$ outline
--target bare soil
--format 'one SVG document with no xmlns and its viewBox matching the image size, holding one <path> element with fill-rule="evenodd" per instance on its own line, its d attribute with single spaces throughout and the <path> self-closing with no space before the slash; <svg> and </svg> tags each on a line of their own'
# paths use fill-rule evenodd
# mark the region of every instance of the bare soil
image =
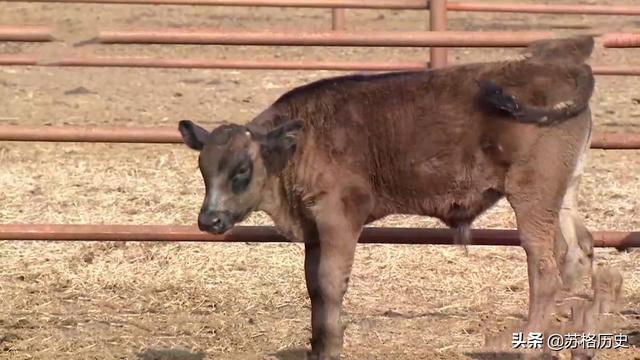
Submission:
<svg viewBox="0 0 640 360">
<path fill-rule="evenodd" d="M 73 243 L 0 241 L 0 359 L 260 359 L 271 353 L 281 359 L 299 359 L 300 349 L 308 346 L 310 312 L 304 282 L 301 244 Z M 528 287 L 524 253 L 520 248 L 472 247 L 467 257 L 461 249 L 445 246 L 405 246 L 361 245 L 358 250 L 351 285 L 344 305 L 346 332 L 344 359 L 486 359 L 481 352 L 485 333 L 526 315 Z M 0 223 L 21 223 L 194 224 L 203 193 L 195 153 L 181 145 L 61 144 L 0 142 Z M 191 119 L 207 125 L 223 120 L 244 123 L 290 87 L 339 73 L 323 71 L 260 71 L 23 67 L 0 67 L 0 124 L 15 124 L 176 126 L 179 119 Z M 328 30 L 331 11 L 308 9 L 0 3 L 0 24 L 54 25 L 65 39 L 75 41 L 90 38 L 96 28 L 185 26 L 250 29 Z M 428 49 L 213 46 L 111 46 L 74 49 L 68 44 L 4 44 L 0 44 L 0 52 L 46 51 L 53 55 L 60 49 L 124 55 L 199 58 L 319 60 L 428 60 Z M 592 151 L 580 195 L 580 207 L 590 229 L 629 230 L 640 228 L 640 151 Z M 449 13 L 451 30 L 552 30 L 557 32 L 638 30 L 638 17 Z M 597 131 L 640 132 L 640 78 L 600 76 L 592 104 Z M 612 331 L 629 335 L 631 349 L 602 351 L 601 359 L 640 359 L 640 278 L 636 269 L 639 253 L 597 249 L 597 262 L 620 269 L 624 277 L 624 298 Z M 425 30 L 428 15 L 421 11 L 347 10 L 348 30 Z M 598 47 L 591 63 L 599 65 L 639 65 L 640 49 L 606 50 Z M 503 58 L 514 53 L 512 49 L 451 49 L 450 60 L 459 63 Z M 510 208 L 503 201 L 474 224 L 480 228 L 511 228 L 516 225 Z M 392 216 L 373 225 L 430 227 L 442 226 L 431 219 L 409 216 Z M 257 213 L 246 224 L 272 224 L 267 216 Z M 597 3 L 638 4 L 634 0 Z"/>
</svg>

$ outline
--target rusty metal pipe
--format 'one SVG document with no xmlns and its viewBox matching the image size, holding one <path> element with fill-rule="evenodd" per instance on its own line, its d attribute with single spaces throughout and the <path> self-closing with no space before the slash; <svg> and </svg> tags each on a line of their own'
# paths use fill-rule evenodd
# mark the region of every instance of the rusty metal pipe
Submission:
<svg viewBox="0 0 640 360">
<path fill-rule="evenodd" d="M 622 76 L 640 76 L 640 66 L 593 66 L 592 69 L 594 74 L 599 75 Z"/>
<path fill-rule="evenodd" d="M 272 227 L 266 226 L 237 226 L 225 235 L 214 235 L 201 232 L 194 226 L 148 225 L 73 225 L 23 224 L 1 224 L 0 229 L 0 240 L 49 241 L 183 241 L 206 242 L 289 242 Z M 360 238 L 360 243 L 395 244 L 453 244 L 452 231 L 447 229 L 403 228 L 366 227 Z M 516 246 L 520 244 L 517 230 L 478 229 L 472 231 L 473 245 L 504 246 Z M 594 246 L 623 248 L 632 247 L 640 247 L 640 232 L 628 231 L 601 231 L 593 233 Z"/>
<path fill-rule="evenodd" d="M 604 34 L 602 40 L 604 47 L 611 48 L 636 48 L 640 47 L 640 32 L 636 33 L 612 33 Z"/>
<path fill-rule="evenodd" d="M 337 31 L 344 31 L 346 28 L 346 22 L 345 9 L 343 8 L 335 8 L 333 9 L 332 10 L 332 30 Z"/>
<path fill-rule="evenodd" d="M 0 125 L 0 141 L 30 141 L 53 142 L 94 142 L 117 143 L 182 143 L 181 137 L 176 128 L 168 127 L 92 127 L 70 126 L 37 126 L 15 125 Z M 629 150 L 640 149 L 640 134 L 602 133 L 594 133 L 592 140 L 591 149 L 606 149 Z"/>
<path fill-rule="evenodd" d="M 5 2 L 73 3 L 129 4 L 166 5 L 197 5 L 220 6 L 245 6 L 278 7 L 323 8 L 348 8 L 371 9 L 427 9 L 429 5 L 427 0 L 377 0 L 373 1 L 367 0 L 1 0 Z M 447 11 L 482 12 L 528 13 L 549 14 L 574 14 L 597 15 L 640 15 L 640 6 L 630 5 L 613 5 L 549 4 L 525 4 L 483 3 L 471 2 L 467 3 L 457 2 L 448 2 Z"/>
<path fill-rule="evenodd" d="M 288 7 L 311 8 L 348 8 L 371 9 L 426 9 L 428 1 L 424 0 L 315 0 L 1 0 L 7 2 L 29 2 L 52 3 L 90 3 L 113 4 L 137 4 L 160 5 L 198 5 L 221 6 L 248 6 L 271 7 Z"/>
<path fill-rule="evenodd" d="M 20 26 L 0 25 L 0 41 L 25 42 L 48 42 L 56 40 L 50 28 L 42 26 Z"/>
<path fill-rule="evenodd" d="M 404 70 L 425 70 L 429 63 L 422 62 L 378 62 L 316 61 L 244 60 L 186 59 L 133 58 L 117 57 L 66 56 L 61 58 L 44 60 L 35 55 L 18 54 L 14 55 L 0 55 L 0 65 L 51 66 L 105 67 L 131 67 L 154 68 L 190 68 L 213 69 L 245 69 L 268 70 L 325 70 L 348 71 L 381 71 Z"/>
<path fill-rule="evenodd" d="M 83 43 L 128 44 L 196 44 L 225 45 L 264 45 L 287 46 L 355 46 L 378 47 L 425 47 L 429 46 L 448 47 L 523 47 L 535 40 L 554 38 L 554 34 L 549 32 L 476 32 L 454 31 L 428 32 L 379 32 L 361 33 L 339 32 L 297 32 L 275 31 L 259 31 L 255 32 L 243 31 L 208 29 L 177 29 L 160 28 L 156 29 L 101 30 L 96 38 Z"/>
<path fill-rule="evenodd" d="M 447 31 L 447 0 L 431 0 L 429 4 L 429 26 L 431 31 Z M 430 66 L 433 68 L 443 67 L 447 65 L 447 54 L 448 50 L 446 48 L 436 47 L 430 47 Z"/>
<path fill-rule="evenodd" d="M 88 67 L 131 67 L 154 68 L 190 68 L 213 69 L 246 69 L 269 70 L 324 70 L 347 71 L 383 71 L 406 70 L 424 70 L 430 66 L 424 62 L 355 62 L 339 61 L 314 61 L 250 60 L 179 59 L 141 58 L 119 57 L 67 56 L 59 58 L 46 60 L 36 55 L 30 54 L 9 54 L 0 56 L 0 65 L 33 66 L 65 66 Z M 594 74 L 605 75 L 631 75 L 640 76 L 640 66 L 593 66 Z"/>
<path fill-rule="evenodd" d="M 640 149 L 640 133 L 606 133 L 598 132 L 593 134 L 591 144 L 591 148 L 594 149 L 621 150 L 635 150 Z"/>
<path fill-rule="evenodd" d="M 449 2 L 447 6 L 447 10 L 452 11 L 475 12 L 489 12 L 522 13 L 553 14 L 574 14 L 597 15 L 640 15 L 640 6 L 630 5 L 608 5 L 554 4 L 520 4 L 514 3 L 510 4 L 498 3 L 470 2 L 466 3 Z"/>
<path fill-rule="evenodd" d="M 131 143 L 183 143 L 177 128 L 163 127 L 95 127 L 69 126 L 42 126 L 0 125 L 0 141 L 31 141 L 54 142 L 78 142 Z"/>
</svg>

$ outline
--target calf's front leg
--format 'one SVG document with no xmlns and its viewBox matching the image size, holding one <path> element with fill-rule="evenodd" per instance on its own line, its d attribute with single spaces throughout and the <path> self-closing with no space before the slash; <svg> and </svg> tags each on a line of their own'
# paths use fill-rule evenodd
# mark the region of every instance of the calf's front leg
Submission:
<svg viewBox="0 0 640 360">
<path fill-rule="evenodd" d="M 343 339 L 343 329 L 340 316 L 343 299 L 347 289 L 353 262 L 356 245 L 363 225 L 358 221 L 353 219 L 353 214 L 348 215 L 338 211 L 331 214 L 322 214 L 316 221 L 316 231 L 305 239 L 305 274 L 307 287 L 311 302 L 312 317 L 311 319 L 312 331 L 310 360 L 338 360 L 342 351 Z"/>
</svg>

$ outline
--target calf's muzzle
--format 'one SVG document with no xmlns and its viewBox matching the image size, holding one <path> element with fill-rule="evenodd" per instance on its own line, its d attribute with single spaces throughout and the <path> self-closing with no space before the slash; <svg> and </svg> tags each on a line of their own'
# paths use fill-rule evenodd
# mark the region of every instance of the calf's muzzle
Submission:
<svg viewBox="0 0 640 360">
<path fill-rule="evenodd" d="M 201 231 L 217 234 L 221 234 L 227 231 L 233 224 L 233 217 L 230 212 L 226 211 L 218 211 L 202 210 L 198 217 L 198 226 Z"/>
</svg>

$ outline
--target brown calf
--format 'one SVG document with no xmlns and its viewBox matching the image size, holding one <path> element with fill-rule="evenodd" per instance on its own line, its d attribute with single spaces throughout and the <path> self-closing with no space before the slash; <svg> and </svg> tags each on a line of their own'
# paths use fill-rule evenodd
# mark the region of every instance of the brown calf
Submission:
<svg viewBox="0 0 640 360">
<path fill-rule="evenodd" d="M 458 231 L 457 242 L 467 243 L 472 221 L 505 195 L 515 212 L 523 246 L 527 255 L 530 290 L 529 317 L 525 331 L 542 331 L 547 326 L 554 300 L 562 281 L 568 287 L 582 270 L 590 270 L 592 257 L 591 236 L 576 212 L 576 198 L 592 127 L 589 103 L 594 84 L 591 68 L 583 62 L 590 56 L 594 43 L 589 36 L 533 43 L 522 57 L 502 62 L 477 63 L 421 72 L 401 72 L 372 75 L 356 75 L 324 79 L 289 91 L 245 126 L 223 125 L 210 132 L 185 119 L 178 126 L 187 146 L 200 151 L 199 164 L 207 191 L 198 220 L 200 230 L 222 234 L 255 210 L 267 211 L 281 232 L 291 240 L 305 242 L 305 275 L 312 308 L 312 358 L 317 359 L 339 359 L 344 335 L 340 323 L 341 304 L 346 291 L 358 238 L 364 224 L 394 213 L 434 216 Z"/>
</svg>

